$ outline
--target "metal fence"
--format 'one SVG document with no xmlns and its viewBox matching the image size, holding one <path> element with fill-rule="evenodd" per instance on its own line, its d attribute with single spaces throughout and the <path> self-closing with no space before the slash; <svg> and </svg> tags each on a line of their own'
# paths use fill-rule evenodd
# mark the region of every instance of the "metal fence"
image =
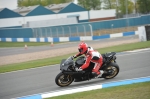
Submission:
<svg viewBox="0 0 150 99">
<path fill-rule="evenodd" d="M 129 31 L 135 31 L 137 30 L 137 26 L 146 25 L 146 24 L 150 24 L 150 15 L 145 15 L 147 16 L 143 16 L 132 18 L 127 18 L 111 20 L 95 22 L 88 22 L 76 24 L 65 25 L 59 26 L 40 27 L 32 28 L 4 28 L 0 29 L 0 38 L 31 38 L 56 37 L 65 37 L 82 36 L 87 36 L 100 35 L 104 34 L 117 33 Z"/>
<path fill-rule="evenodd" d="M 46 27 L 32 28 L 33 36 L 36 37 L 66 37 L 81 36 L 93 36 L 93 32 L 92 27 L 90 24 L 85 24 L 85 25 L 69 26 L 70 25 L 64 26 L 60 26 Z"/>
<path fill-rule="evenodd" d="M 104 32 L 108 34 L 116 32 L 116 33 L 121 32 L 119 28 L 127 28 L 126 30 L 122 30 L 123 33 L 123 31 L 127 31 L 131 28 L 128 29 L 128 27 L 132 27 L 148 24 L 150 24 L 150 15 L 145 15 L 147 16 L 143 16 L 131 18 L 127 18 L 112 20 L 103 21 L 95 22 L 89 22 L 77 24 L 67 25 L 58 26 L 46 27 L 32 28 L 32 30 L 34 37 L 65 37 L 82 36 L 91 36 L 95 35 L 95 31 L 101 31 L 99 34 L 104 31 Z M 132 28 L 131 31 L 133 30 Z M 117 29 L 118 27 L 118 31 Z M 102 31 L 100 30 L 104 30 Z"/>
<path fill-rule="evenodd" d="M 131 27 L 116 28 L 106 29 L 102 29 L 94 31 L 93 30 L 93 34 L 94 36 L 101 35 L 109 34 L 120 33 L 133 31 L 137 31 L 138 30 L 138 26 L 133 26 Z"/>
<path fill-rule="evenodd" d="M 32 29 L 33 35 L 35 38 L 46 37 L 67 37 L 82 36 L 91 36 L 95 35 L 93 36 L 108 34 L 118 33 L 132 31 L 137 31 L 137 27 L 139 26 L 128 27 L 120 28 L 102 29 L 97 30 L 93 31 L 92 28 L 92 26 L 90 25 L 83 25 L 79 26 L 74 26 L 60 27 L 62 28 L 58 27 L 50 27 L 34 28 Z"/>
</svg>

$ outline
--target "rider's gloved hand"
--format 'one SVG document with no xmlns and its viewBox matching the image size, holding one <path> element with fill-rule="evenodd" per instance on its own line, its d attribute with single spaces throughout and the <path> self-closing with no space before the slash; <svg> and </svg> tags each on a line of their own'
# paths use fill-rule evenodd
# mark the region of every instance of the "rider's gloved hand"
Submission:
<svg viewBox="0 0 150 99">
<path fill-rule="evenodd" d="M 71 58 L 73 61 L 74 57 L 74 56 L 72 56 Z"/>
<path fill-rule="evenodd" d="M 82 71 L 84 69 L 80 68 L 76 68 L 76 71 Z"/>
<path fill-rule="evenodd" d="M 72 56 L 72 59 L 77 58 L 74 56 Z"/>
<path fill-rule="evenodd" d="M 73 57 L 76 58 L 77 58 L 75 54 Z"/>
</svg>

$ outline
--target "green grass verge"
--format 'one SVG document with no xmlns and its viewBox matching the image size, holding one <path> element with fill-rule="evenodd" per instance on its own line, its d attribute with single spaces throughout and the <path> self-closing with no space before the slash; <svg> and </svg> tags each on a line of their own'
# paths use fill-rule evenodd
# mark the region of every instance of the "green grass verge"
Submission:
<svg viewBox="0 0 150 99">
<path fill-rule="evenodd" d="M 0 42 L 0 47 L 24 47 L 26 43 L 27 46 L 42 46 L 42 45 L 50 45 L 51 44 L 50 42 Z M 58 43 L 54 43 L 54 44 L 58 44 Z M 63 43 L 62 41 L 61 43 Z M 60 43 L 60 42 L 59 42 Z"/>
<path fill-rule="evenodd" d="M 68 95 L 58 96 L 57 97 L 47 98 L 48 99 L 150 99 L 150 82 L 143 82 L 145 83 L 140 83 L 128 85 L 119 86 L 115 87 L 108 88 L 95 90 L 91 91 L 82 92 Z"/>
<path fill-rule="evenodd" d="M 71 54 L 60 56 L 55 57 L 51 58 L 41 59 L 33 61 L 26 62 L 14 64 L 6 65 L 1 65 L 0 68 L 0 73 L 3 73 L 13 71 L 26 69 L 40 67 L 49 65 L 58 64 L 60 63 L 62 59 L 67 58 L 69 56 L 71 56 L 75 54 L 76 53 L 73 53 Z M 103 54 L 103 53 L 115 51 L 113 52 L 120 52 L 125 51 L 138 49 L 143 48 L 149 48 L 150 46 L 150 41 L 146 41 L 148 42 L 142 42 L 127 44 L 120 45 L 111 47 L 109 47 L 98 49 L 97 50 Z"/>
</svg>

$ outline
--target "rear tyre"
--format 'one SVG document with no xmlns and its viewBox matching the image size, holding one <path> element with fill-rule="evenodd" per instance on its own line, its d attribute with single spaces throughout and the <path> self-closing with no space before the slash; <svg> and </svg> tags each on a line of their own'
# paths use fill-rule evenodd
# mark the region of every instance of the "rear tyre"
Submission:
<svg viewBox="0 0 150 99">
<path fill-rule="evenodd" d="M 107 73 L 105 74 L 104 75 L 103 73 L 102 78 L 109 79 L 114 78 L 116 75 L 117 77 L 117 75 L 119 72 L 119 66 L 115 63 L 110 63 L 109 66 L 108 66 L 103 70 Z"/>
<path fill-rule="evenodd" d="M 67 74 L 63 74 L 61 71 L 56 77 L 55 79 L 55 83 L 59 86 L 64 87 L 70 85 L 74 80 L 74 79 L 71 75 Z"/>
</svg>

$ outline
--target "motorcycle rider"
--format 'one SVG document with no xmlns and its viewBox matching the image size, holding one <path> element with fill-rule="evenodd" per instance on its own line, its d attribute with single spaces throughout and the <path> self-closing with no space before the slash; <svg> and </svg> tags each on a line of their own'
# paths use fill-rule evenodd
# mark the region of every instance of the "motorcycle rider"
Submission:
<svg viewBox="0 0 150 99">
<path fill-rule="evenodd" d="M 90 62 L 94 63 L 94 67 L 92 71 L 93 76 L 96 77 L 101 77 L 104 72 L 103 70 L 98 71 L 100 70 L 98 69 L 102 66 L 103 62 L 103 58 L 101 54 L 97 51 L 96 51 L 91 47 L 89 47 L 86 43 L 82 42 L 81 42 L 78 47 L 79 53 L 72 57 L 75 58 L 76 58 L 84 54 L 86 58 L 86 60 L 84 64 L 79 68 L 76 68 L 76 71 L 81 71 L 87 68 L 90 64 Z"/>
</svg>

